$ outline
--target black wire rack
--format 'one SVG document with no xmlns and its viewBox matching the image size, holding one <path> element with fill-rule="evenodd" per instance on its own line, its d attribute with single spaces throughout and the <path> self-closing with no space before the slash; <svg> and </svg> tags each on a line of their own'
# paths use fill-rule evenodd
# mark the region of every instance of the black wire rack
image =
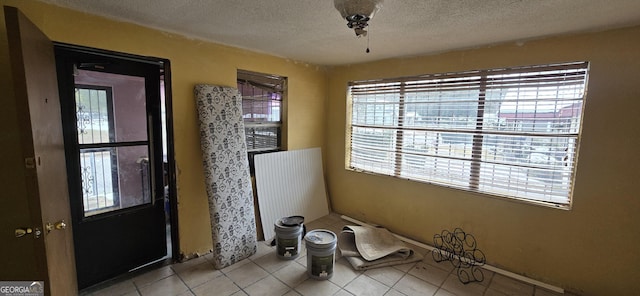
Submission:
<svg viewBox="0 0 640 296">
<path fill-rule="evenodd" d="M 467 284 L 471 282 L 481 282 L 485 279 L 482 270 L 480 267 L 486 263 L 486 259 L 484 254 L 481 250 L 477 248 L 477 243 L 474 236 L 465 232 L 460 228 L 456 228 L 451 232 L 445 229 L 439 234 L 434 235 L 434 244 L 435 248 L 432 252 L 433 259 L 437 262 L 450 261 L 456 270 L 459 279 L 463 284 Z"/>
</svg>

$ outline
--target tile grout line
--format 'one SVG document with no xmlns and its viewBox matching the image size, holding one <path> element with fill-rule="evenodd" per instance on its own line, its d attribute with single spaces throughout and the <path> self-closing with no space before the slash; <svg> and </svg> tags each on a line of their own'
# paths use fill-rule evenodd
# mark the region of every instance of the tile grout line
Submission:
<svg viewBox="0 0 640 296">
<path fill-rule="evenodd" d="M 170 267 L 170 268 L 181 282 L 187 287 L 187 291 L 191 292 L 194 296 L 195 294 L 195 293 L 192 289 L 179 274 L 173 267 L 173 263 Z M 199 264 L 195 264 L 194 266 L 191 266 L 187 269 L 193 268 Z M 206 261 L 206 258 L 205 259 Z"/>
<path fill-rule="evenodd" d="M 136 291 L 138 295 L 142 295 L 142 294 L 139 288 L 138 287 L 138 286 L 132 278 L 131 281 L 135 288 L 135 292 Z"/>
<path fill-rule="evenodd" d="M 281 283 L 285 285 L 288 289 L 285 293 L 281 294 L 284 295 L 291 291 L 295 291 L 295 287 L 290 286 L 274 275 L 272 274 L 274 273 L 286 267 L 287 266 L 283 266 L 278 269 L 271 272 L 265 270 L 268 274 L 277 280 Z M 290 260 L 288 261 L 293 262 L 301 266 L 303 266 L 298 262 L 295 260 L 298 258 Z M 255 259 L 258 259 L 269 255 L 269 252 L 258 258 Z M 243 290 L 245 289 L 241 289 L 242 291 L 248 295 L 251 295 L 245 291 Z M 262 268 L 263 267 L 254 262 L 257 265 Z M 258 282 L 256 282 L 246 287 L 248 287 L 256 283 Z M 274 249 L 276 248 L 272 247 L 270 248 Z"/>
<path fill-rule="evenodd" d="M 454 268 L 450 270 L 445 279 L 438 287 L 433 295 L 435 295 L 441 290 L 446 291 L 452 294 L 454 294 L 453 293 L 447 290 L 443 287 L 446 282 L 447 278 L 452 275 L 455 269 L 455 266 Z M 432 251 L 428 251 L 428 253 L 432 254 Z M 434 268 L 436 268 L 435 266 Z"/>
<path fill-rule="evenodd" d="M 389 289 L 385 294 L 386 294 L 402 279 L 407 275 L 408 275 L 410 270 L 415 267 L 415 262 L 414 265 L 408 270 L 406 272 L 393 267 L 394 266 L 388 266 L 402 272 L 403 274 L 398 280 L 394 281 L 394 283 L 390 286 L 389 287 L 388 285 Z M 363 272 L 362 275 L 364 275 L 386 286 L 387 286 L 387 285 L 379 281 L 378 280 L 367 275 Z"/>
<path fill-rule="evenodd" d="M 483 293 L 483 295 L 486 295 L 492 283 L 495 278 L 495 274 L 494 274 L 489 281 Z M 535 288 L 535 285 L 531 285 L 534 286 Z"/>
</svg>

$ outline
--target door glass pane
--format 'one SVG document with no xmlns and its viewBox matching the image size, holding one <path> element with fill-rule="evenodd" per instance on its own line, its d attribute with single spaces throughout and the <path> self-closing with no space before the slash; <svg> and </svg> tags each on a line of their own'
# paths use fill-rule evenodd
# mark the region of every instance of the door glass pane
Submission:
<svg viewBox="0 0 640 296">
<path fill-rule="evenodd" d="M 112 157 L 113 153 L 113 148 L 105 149 L 83 149 L 80 153 L 80 157 L 84 210 L 88 215 L 97 213 L 102 210 L 107 208 L 111 208 L 119 205 L 119 200 L 117 186 L 117 174 L 114 174 L 114 169 L 113 165 L 115 158 Z"/>
<path fill-rule="evenodd" d="M 78 87 L 75 89 L 76 95 L 76 115 L 77 121 L 78 143 L 81 144 L 104 143 L 111 142 L 113 135 L 113 120 L 110 120 L 113 116 L 111 100 L 111 88 L 101 87 L 93 86 L 95 87 Z"/>
<path fill-rule="evenodd" d="M 85 217 L 111 211 L 149 203 L 151 199 L 150 184 L 150 170 L 148 154 L 148 147 L 144 145 L 134 146 L 84 149 L 80 149 L 80 159 L 83 201 Z"/>
<path fill-rule="evenodd" d="M 147 113 L 145 87 L 145 77 L 131 76 L 83 70 L 79 70 L 75 77 L 76 91 L 76 108 L 78 135 L 79 144 L 89 144 L 122 142 L 147 141 Z"/>
<path fill-rule="evenodd" d="M 150 203 L 151 201 L 151 174 L 148 150 L 148 146 L 143 145 L 135 146 L 120 147 L 116 148 L 116 155 L 118 160 L 117 165 L 119 184 L 120 207 L 125 208 Z"/>
<path fill-rule="evenodd" d="M 81 182 L 85 217 L 98 214 L 150 203 L 150 191 L 151 185 L 147 129 L 147 119 L 144 77 L 131 76 L 83 70 L 79 70 L 75 80 L 75 94 L 77 135 L 79 147 Z"/>
</svg>

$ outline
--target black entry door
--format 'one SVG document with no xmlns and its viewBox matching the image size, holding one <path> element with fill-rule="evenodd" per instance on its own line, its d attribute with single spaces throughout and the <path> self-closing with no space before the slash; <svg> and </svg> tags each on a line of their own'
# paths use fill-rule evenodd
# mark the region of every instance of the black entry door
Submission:
<svg viewBox="0 0 640 296">
<path fill-rule="evenodd" d="M 162 133 L 160 87 L 161 65 L 147 61 L 140 61 L 133 58 L 94 53 L 58 45 L 56 54 L 67 163 L 75 251 L 79 289 L 84 288 L 129 271 L 135 268 L 162 258 L 167 254 L 164 203 Z"/>
</svg>

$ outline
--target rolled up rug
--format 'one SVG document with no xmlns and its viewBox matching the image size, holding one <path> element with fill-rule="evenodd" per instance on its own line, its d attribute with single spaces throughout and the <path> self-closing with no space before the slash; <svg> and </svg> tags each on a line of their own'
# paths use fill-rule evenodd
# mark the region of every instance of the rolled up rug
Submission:
<svg viewBox="0 0 640 296">
<path fill-rule="evenodd" d="M 376 228 L 360 226 L 345 226 L 342 231 L 338 236 L 338 246 L 342 255 L 352 266 L 356 270 L 364 270 L 388 266 L 397 265 L 415 262 L 422 260 L 423 256 L 409 247 L 385 228 Z"/>
</svg>

